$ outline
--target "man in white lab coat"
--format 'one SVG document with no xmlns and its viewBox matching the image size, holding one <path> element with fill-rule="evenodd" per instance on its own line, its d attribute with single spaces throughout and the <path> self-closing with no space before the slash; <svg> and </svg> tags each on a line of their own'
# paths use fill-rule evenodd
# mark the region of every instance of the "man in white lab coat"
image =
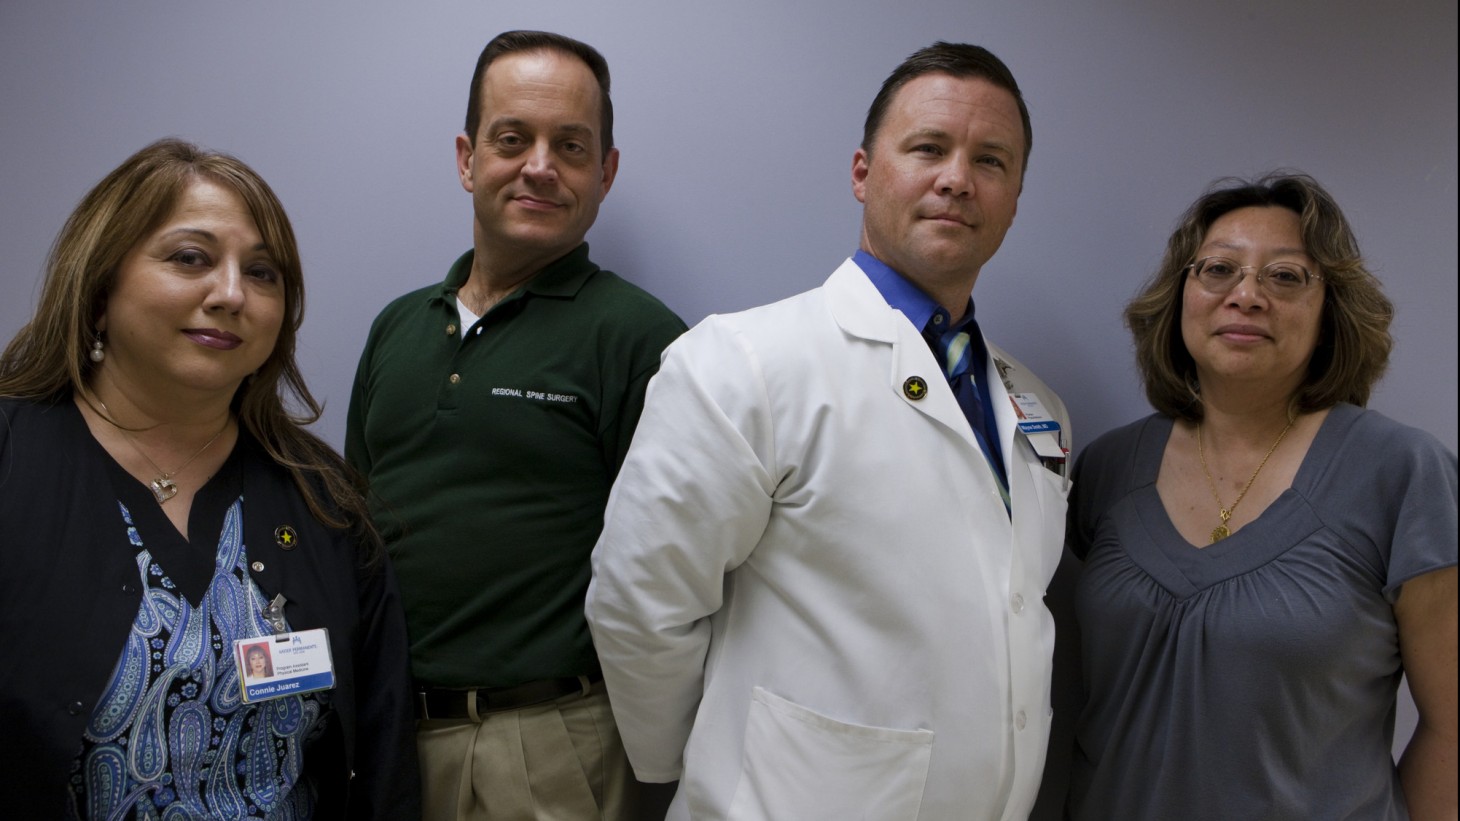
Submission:
<svg viewBox="0 0 1460 821">
<path fill-rule="evenodd" d="M 937 43 L 912 55 L 887 80 L 872 105 L 852 167 L 852 189 L 864 208 L 860 247 L 820 288 L 769 306 L 707 319 L 668 349 L 609 503 L 586 608 L 623 741 L 639 779 L 681 782 L 669 818 L 810 821 L 814 819 L 1013 819 L 1026 817 L 1035 801 L 1047 744 L 1053 622 L 1041 599 L 1060 557 L 1067 489 L 1064 468 L 1069 428 L 1063 405 L 1038 379 L 984 339 L 974 320 L 973 285 L 1013 221 L 1031 143 L 1029 118 L 1014 78 L 998 58 L 977 46 Z"/>
</svg>

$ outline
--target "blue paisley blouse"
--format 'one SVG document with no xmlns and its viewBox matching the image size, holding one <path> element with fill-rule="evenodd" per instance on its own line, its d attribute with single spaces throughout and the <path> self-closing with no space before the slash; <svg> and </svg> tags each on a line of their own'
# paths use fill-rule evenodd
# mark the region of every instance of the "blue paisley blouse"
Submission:
<svg viewBox="0 0 1460 821">
<path fill-rule="evenodd" d="M 143 597 L 119 661 L 86 728 L 70 781 L 76 819 L 256 818 L 283 821 L 309 818 L 313 812 L 311 791 L 300 780 L 304 745 L 327 708 L 327 693 L 293 695 L 251 704 L 242 703 L 238 672 L 232 661 L 233 640 L 272 634 L 262 614 L 267 602 L 249 576 L 241 529 L 243 497 L 229 506 L 218 541 L 214 574 L 200 603 L 190 603 L 147 549 L 127 507 L 119 501 L 120 519 L 134 548 Z"/>
</svg>

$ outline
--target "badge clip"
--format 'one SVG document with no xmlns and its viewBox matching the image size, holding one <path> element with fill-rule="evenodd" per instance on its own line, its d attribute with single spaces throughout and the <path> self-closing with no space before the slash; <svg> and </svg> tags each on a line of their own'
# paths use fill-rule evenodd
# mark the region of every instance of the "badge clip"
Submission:
<svg viewBox="0 0 1460 821">
<path fill-rule="evenodd" d="M 287 632 L 287 626 L 284 616 L 284 608 L 287 600 L 282 593 L 275 596 L 262 611 L 263 618 L 268 623 L 275 634 L 282 634 Z"/>
</svg>

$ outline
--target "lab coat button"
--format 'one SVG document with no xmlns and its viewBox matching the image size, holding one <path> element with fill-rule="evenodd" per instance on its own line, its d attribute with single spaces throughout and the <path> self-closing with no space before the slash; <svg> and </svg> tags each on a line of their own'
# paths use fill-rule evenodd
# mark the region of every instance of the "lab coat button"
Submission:
<svg viewBox="0 0 1460 821">
<path fill-rule="evenodd" d="M 1021 613 L 1024 608 L 1024 600 L 1021 594 L 1015 593 L 1011 600 L 1011 607 L 1014 613 Z"/>
<path fill-rule="evenodd" d="M 1017 730 L 1022 730 L 1025 728 L 1027 721 L 1025 712 L 1021 710 L 1016 713 L 1014 720 L 1014 725 Z"/>
</svg>

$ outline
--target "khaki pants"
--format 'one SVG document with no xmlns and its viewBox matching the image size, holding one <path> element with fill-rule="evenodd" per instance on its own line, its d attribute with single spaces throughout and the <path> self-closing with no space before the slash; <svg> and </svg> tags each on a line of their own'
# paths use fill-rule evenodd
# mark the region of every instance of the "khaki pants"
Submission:
<svg viewBox="0 0 1460 821">
<path fill-rule="evenodd" d="M 481 716 L 481 720 L 418 720 L 417 739 L 422 773 L 423 821 L 639 821 L 637 788 L 612 716 L 608 699 L 601 681 L 585 696 L 574 694 L 549 703 Z"/>
</svg>

